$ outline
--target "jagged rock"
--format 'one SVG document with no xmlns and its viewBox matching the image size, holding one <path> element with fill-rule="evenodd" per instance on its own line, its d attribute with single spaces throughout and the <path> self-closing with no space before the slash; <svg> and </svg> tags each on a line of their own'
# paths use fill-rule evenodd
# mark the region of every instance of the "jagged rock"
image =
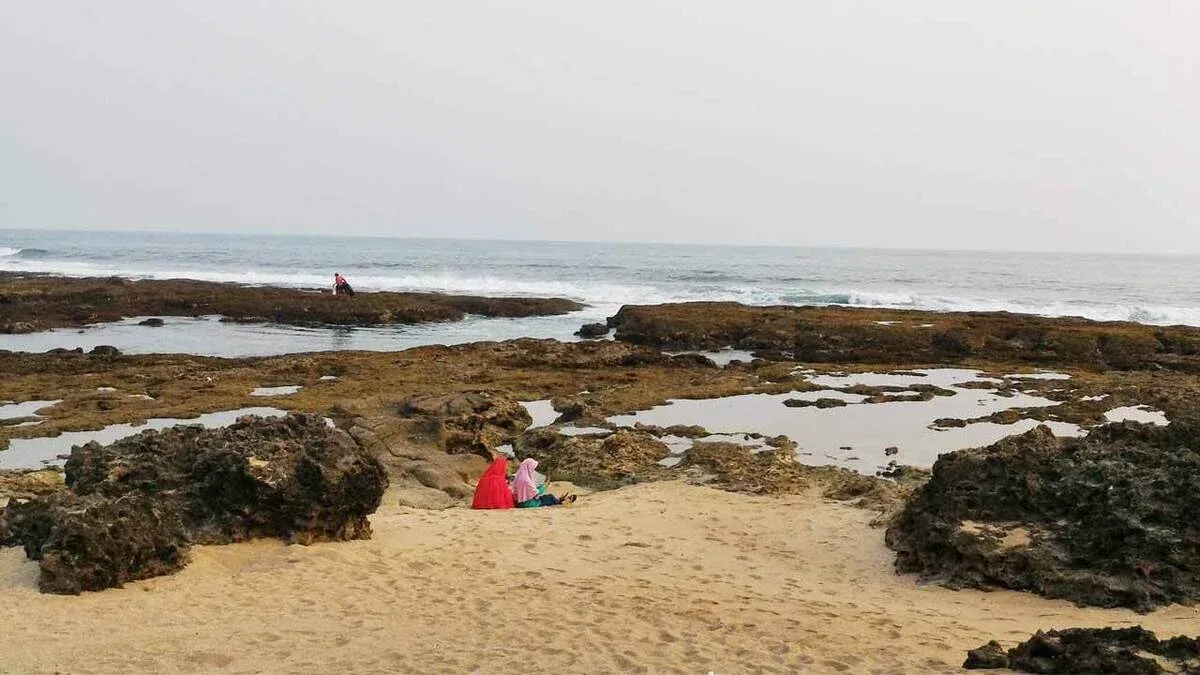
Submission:
<svg viewBox="0 0 1200 675">
<path fill-rule="evenodd" d="M 1200 674 L 1200 640 L 1181 636 L 1161 641 L 1151 632 L 1138 626 L 1129 628 L 1077 628 L 1040 632 L 1005 653 L 995 641 L 970 652 L 963 667 L 969 669 L 996 669 L 1005 668 L 1026 673 L 1092 675 L 1102 673 L 1118 673 L 1124 675 L 1151 675 L 1162 673 Z"/>
<path fill-rule="evenodd" d="M 568 480 L 577 484 L 591 487 L 612 485 L 635 480 L 640 476 L 655 476 L 663 470 L 656 463 L 670 454 L 667 446 L 650 434 L 641 431 L 619 430 L 602 439 L 585 436 L 566 436 L 547 428 L 531 430 L 514 441 L 514 452 L 518 458 L 532 457 L 539 461 L 539 469 L 557 480 Z"/>
<path fill-rule="evenodd" d="M 79 496 L 64 490 L 42 498 L 8 504 L 0 518 L 0 545 L 22 545 L 28 557 L 40 563 L 39 589 L 45 593 L 72 594 L 122 586 L 125 582 L 173 573 L 187 564 L 188 544 L 177 502 L 137 492 L 113 500 L 98 494 Z"/>
<path fill-rule="evenodd" d="M 119 586 L 126 581 L 171 573 L 185 565 L 189 543 L 226 543 L 258 537 L 277 537 L 295 543 L 370 537 L 368 515 L 376 510 L 388 483 L 383 467 L 343 431 L 327 427 L 319 415 L 294 414 L 276 419 L 243 418 L 230 427 L 215 430 L 186 425 L 160 431 L 147 431 L 103 447 L 95 442 L 73 448 L 65 469 L 68 489 L 8 504 L 0 516 L 0 545 L 21 545 L 41 566 L 39 586 L 44 592 L 71 593 Z"/>
<path fill-rule="evenodd" d="M 887 533 L 886 542 L 897 553 L 896 568 L 954 588 L 1006 587 L 1103 607 L 1126 606 L 1143 612 L 1167 603 L 1192 603 L 1200 600 L 1200 509 L 1200 436 L 1195 420 L 1175 420 L 1168 428 L 1126 423 L 1096 428 L 1086 438 L 1059 440 L 1044 426 L 985 448 L 944 454 L 934 465 L 931 479 L 918 490 Z"/>
<path fill-rule="evenodd" d="M 425 420 L 432 435 L 440 437 L 443 451 L 454 454 L 473 453 L 490 460 L 497 446 L 510 442 L 533 423 L 527 409 L 514 399 L 494 392 L 470 391 L 452 395 L 408 400 L 399 405 L 397 411 L 402 418 Z"/>
<path fill-rule="evenodd" d="M 715 443 L 695 442 L 679 466 L 684 469 L 696 468 L 713 476 L 715 484 L 728 490 L 758 494 L 782 494 L 798 492 L 809 484 L 805 476 L 806 468 L 795 461 L 793 448 L 775 448 L 766 451 L 756 452 L 746 446 L 721 442 Z"/>
<path fill-rule="evenodd" d="M 159 318 L 155 318 L 151 317 L 141 321 L 137 324 L 140 326 L 153 327 L 161 327 L 165 325 L 164 319 Z"/>
<path fill-rule="evenodd" d="M 884 449 L 885 456 L 892 456 L 898 454 L 899 450 L 897 446 L 891 446 Z"/>
<path fill-rule="evenodd" d="M 91 356 L 108 357 L 112 357 L 119 356 L 121 353 L 119 349 L 113 346 L 107 345 L 98 345 L 88 352 Z"/>
<path fill-rule="evenodd" d="M 1008 656 L 999 643 L 993 640 L 983 646 L 969 651 L 963 666 L 964 669 L 998 669 L 1007 668 L 1009 663 Z"/>
<path fill-rule="evenodd" d="M 589 323 L 581 326 L 579 330 L 575 332 L 575 335 L 587 339 L 593 339 L 605 336 L 611 330 L 606 323 Z"/>
<path fill-rule="evenodd" d="M 276 537 L 299 543 L 327 540 L 369 538 L 371 530 L 367 516 L 375 511 L 389 482 L 382 466 L 343 431 L 327 427 L 320 415 L 292 414 L 280 419 L 245 418 L 224 429 L 203 429 L 192 426 L 144 432 L 103 447 L 95 442 L 74 448 L 65 468 L 68 486 L 79 495 L 96 494 L 115 499 L 130 494 L 150 494 L 177 504 L 190 540 L 199 543 L 225 543 L 259 537 Z"/>
</svg>

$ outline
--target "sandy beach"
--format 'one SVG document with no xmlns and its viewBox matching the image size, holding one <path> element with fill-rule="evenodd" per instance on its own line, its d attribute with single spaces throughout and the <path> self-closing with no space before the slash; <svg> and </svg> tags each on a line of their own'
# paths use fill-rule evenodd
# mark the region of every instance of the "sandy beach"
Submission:
<svg viewBox="0 0 1200 675">
<path fill-rule="evenodd" d="M 457 509 L 435 512 L 397 507 L 390 494 L 373 520 L 372 540 L 290 547 L 274 541 L 195 549 L 193 563 L 178 574 L 75 597 L 44 595 L 36 591 L 37 566 L 18 549 L 0 550 L 0 623 L 5 627 L 3 672 L 45 673 L 206 672 L 254 673 L 395 672 L 495 673 L 534 672 L 710 672 L 902 673 L 957 672 L 967 650 L 995 637 L 1010 646 L 1039 628 L 1143 625 L 1165 636 L 1192 632 L 1200 621 L 1200 609 L 1171 607 L 1149 614 L 1087 608 L 1016 592 L 951 591 L 892 574 L 893 555 L 883 546 L 883 531 L 869 526 L 873 513 L 812 495 L 760 498 L 670 481 L 589 495 L 569 508 L 491 512 Z"/>
</svg>

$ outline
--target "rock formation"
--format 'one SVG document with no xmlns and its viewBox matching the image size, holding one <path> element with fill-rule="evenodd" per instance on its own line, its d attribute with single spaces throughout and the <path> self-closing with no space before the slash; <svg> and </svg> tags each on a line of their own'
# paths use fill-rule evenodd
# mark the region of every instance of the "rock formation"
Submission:
<svg viewBox="0 0 1200 675">
<path fill-rule="evenodd" d="M 510 442 L 532 424 L 532 419 L 527 410 L 515 399 L 492 392 L 469 391 L 458 394 L 406 400 L 397 407 L 396 414 L 413 422 L 407 429 L 409 435 L 414 435 L 418 430 L 448 453 L 455 454 L 473 453 L 490 460 L 496 447 Z"/>
<path fill-rule="evenodd" d="M 1139 626 L 1130 628 L 1076 628 L 1036 633 L 1028 640 L 1005 652 L 995 641 L 969 652 L 963 667 L 967 669 L 1006 669 L 1028 673 L 1093 675 L 1101 673 L 1118 673 L 1124 675 L 1152 675 L 1160 673 L 1200 674 L 1200 640 L 1181 636 L 1163 640 Z"/>
<path fill-rule="evenodd" d="M 188 562 L 188 540 L 177 503 L 146 494 L 133 493 L 114 499 L 95 494 L 80 497 L 68 490 L 48 496 L 7 506 L 0 520 L 0 545 L 18 545 L 23 547 L 28 557 L 40 563 L 39 589 L 45 593 L 72 594 L 121 586 L 126 582 L 174 573 Z"/>
<path fill-rule="evenodd" d="M 574 334 L 585 339 L 594 339 L 602 337 L 608 334 L 611 329 L 604 323 L 589 323 L 581 326 Z"/>
<path fill-rule="evenodd" d="M 488 461 L 478 454 L 450 454 L 445 451 L 445 439 L 440 421 L 427 419 L 358 418 L 348 432 L 364 449 L 380 462 L 388 473 L 390 485 L 389 496 L 404 505 L 419 508 L 441 509 L 465 502 L 473 493 L 474 485 L 487 467 Z"/>
<path fill-rule="evenodd" d="M 917 491 L 887 533 L 887 544 L 897 552 L 896 568 L 953 587 L 1005 587 L 1102 607 L 1126 606 L 1143 612 L 1168 603 L 1193 603 L 1200 599 L 1200 455 L 1196 422 L 1179 419 L 1166 428 L 1129 423 L 1102 426 L 1083 439 L 1056 439 L 1045 426 L 987 447 L 944 454 L 934 465 L 931 479 Z"/>
<path fill-rule="evenodd" d="M 376 509 L 389 482 L 383 466 L 344 432 L 327 426 L 320 416 L 296 414 L 274 419 L 245 418 L 224 429 L 206 429 L 190 426 L 141 433 L 106 446 L 93 443 L 75 447 L 65 468 L 68 490 L 8 505 L 0 517 L 0 545 L 23 545 L 30 558 L 41 561 L 41 588 L 49 592 L 74 593 L 119 585 L 125 581 L 168 573 L 184 565 L 189 544 L 220 544 L 260 537 L 276 537 L 292 543 L 368 538 L 371 532 L 368 515 Z"/>
<path fill-rule="evenodd" d="M 349 299 L 307 289 L 293 289 L 186 280 L 129 280 L 118 278 L 68 278 L 0 273 L 0 295 L 4 309 L 0 316 L 0 332 L 19 333 L 118 320 L 126 316 L 191 316 L 221 315 L 234 320 L 259 320 L 295 325 L 357 325 L 402 324 L 461 320 L 468 314 L 495 317 L 517 317 L 563 314 L 583 308 L 578 302 L 559 298 L 497 298 L 421 293 L 361 292 Z"/>
<path fill-rule="evenodd" d="M 531 457 L 539 461 L 538 469 L 556 480 L 563 480 L 587 487 L 612 487 L 620 484 L 657 477 L 666 471 L 657 463 L 669 454 L 668 447 L 652 435 L 642 431 L 621 430 L 602 438 L 583 436 L 566 436 L 550 428 L 538 428 L 530 431 L 518 438 L 514 444 L 515 455 L 519 458 Z"/>
<path fill-rule="evenodd" d="M 823 362 L 917 363 L 952 362 L 971 357 L 1002 361 L 1064 366 L 1069 365 L 1130 370 L 1168 368 L 1200 372 L 1200 328 L 1181 326 L 1163 327 L 1129 323 L 1091 321 L 1074 318 L 1051 318 L 995 312 L 947 313 L 837 307 L 754 307 L 728 302 L 700 302 L 643 306 L 624 306 L 609 321 L 618 340 L 676 350 L 712 350 L 731 347 L 802 361 Z"/>
</svg>

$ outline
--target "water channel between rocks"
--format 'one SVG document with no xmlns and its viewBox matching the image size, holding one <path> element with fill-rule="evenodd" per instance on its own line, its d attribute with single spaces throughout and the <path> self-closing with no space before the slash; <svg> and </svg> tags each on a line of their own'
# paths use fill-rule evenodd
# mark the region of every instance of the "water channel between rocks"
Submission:
<svg viewBox="0 0 1200 675">
<path fill-rule="evenodd" d="M 987 446 L 1007 436 L 1025 432 L 1043 423 L 1060 437 L 1079 436 L 1087 433 L 1078 426 L 1067 422 L 1024 420 L 1011 424 L 977 422 L 956 428 L 935 428 L 933 422 L 941 418 L 972 419 L 1011 409 L 1053 407 L 1061 402 L 1025 393 L 1001 392 L 997 389 L 978 388 L 981 382 L 998 385 L 1023 379 L 1056 380 L 1069 377 L 1058 373 L 1037 373 L 1006 376 L 1004 380 L 986 377 L 973 369 L 930 369 L 898 373 L 881 373 L 808 375 L 808 381 L 831 389 L 780 394 L 750 394 L 711 399 L 678 399 L 648 410 L 610 417 L 607 421 L 619 427 L 632 427 L 639 423 L 664 427 L 675 425 L 700 425 L 713 434 L 698 441 L 727 441 L 764 449 L 764 442 L 746 434 L 783 435 L 798 443 L 797 460 L 805 464 L 843 466 L 871 476 L 893 459 L 900 464 L 928 467 L 943 453 L 966 448 Z M 891 392 L 889 402 L 865 403 L 866 396 L 835 390 L 856 385 L 899 387 L 934 385 L 954 394 L 913 401 L 914 392 Z M 1113 409 L 1105 416 L 1109 421 L 1134 420 L 1166 425 L 1164 414 L 1141 407 Z M 547 400 L 526 403 L 538 427 L 552 423 L 555 416 Z M 663 464 L 670 466 L 692 445 L 692 439 L 663 437 L 673 454 Z M 784 406 L 786 399 L 809 401 L 836 399 L 847 402 L 845 406 L 824 408 Z M 607 433 L 604 429 L 562 427 L 566 434 Z"/>
</svg>

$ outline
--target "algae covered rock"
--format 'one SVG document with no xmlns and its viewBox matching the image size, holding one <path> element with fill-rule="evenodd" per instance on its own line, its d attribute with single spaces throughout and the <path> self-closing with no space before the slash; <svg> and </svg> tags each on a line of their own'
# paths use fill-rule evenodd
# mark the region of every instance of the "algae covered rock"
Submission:
<svg viewBox="0 0 1200 675">
<path fill-rule="evenodd" d="M 126 582 L 174 572 L 186 564 L 188 547 L 194 543 L 219 544 L 259 537 L 276 537 L 295 543 L 366 538 L 372 533 L 367 517 L 378 507 L 389 480 L 381 464 L 344 432 L 328 427 L 320 416 L 295 414 L 276 419 L 245 418 L 222 430 L 185 426 L 159 431 L 150 431 L 104 446 L 94 443 L 75 447 L 65 469 L 68 489 L 8 504 L 0 516 L 0 546 L 23 546 L 29 558 L 40 561 L 39 587 L 45 592 L 73 593 L 119 586 Z"/>
<path fill-rule="evenodd" d="M 148 495 L 130 494 L 118 499 L 109 499 L 95 494 L 80 497 L 69 491 L 62 491 L 43 498 L 9 504 L 0 520 L 0 545 L 21 545 L 30 559 L 39 561 L 39 589 L 46 593 L 73 594 L 121 586 L 126 582 L 173 573 L 187 564 L 189 546 L 177 504 Z"/>
<path fill-rule="evenodd" d="M 917 491 L 887 532 L 886 542 L 897 553 L 896 568 L 951 587 L 1005 587 L 1102 607 L 1126 606 L 1143 612 L 1167 603 L 1193 603 L 1200 599 L 1200 455 L 1195 422 L 1177 421 L 1165 428 L 1129 423 L 1102 426 L 1083 439 L 1056 439 L 1045 426 L 987 447 L 945 454 L 935 463 L 930 480 Z"/>
<path fill-rule="evenodd" d="M 532 424 L 532 419 L 526 408 L 513 398 L 493 392 L 471 391 L 450 395 L 407 400 L 399 405 L 397 412 L 402 418 L 423 420 L 429 428 L 429 433 L 439 438 L 444 451 L 454 454 L 472 453 L 490 459 L 496 447 L 509 442 Z"/>
<path fill-rule="evenodd" d="M 601 439 L 587 436 L 566 436 L 548 428 L 532 430 L 519 438 L 514 444 L 515 453 L 520 458 L 531 457 L 539 461 L 538 469 L 558 480 L 569 480 L 574 483 L 590 487 L 609 486 L 659 474 L 663 471 L 658 462 L 669 455 L 668 447 L 652 435 L 643 431 L 619 430 Z"/>
<path fill-rule="evenodd" d="M 1038 633 L 1005 653 L 995 641 L 970 652 L 962 667 L 969 669 L 1007 669 L 1027 673 L 1092 675 L 1102 673 L 1118 673 L 1124 675 L 1152 675 L 1160 673 L 1200 673 L 1200 640 L 1181 636 L 1161 641 L 1153 633 L 1138 626 L 1129 628 L 1075 628 Z"/>
<path fill-rule="evenodd" d="M 65 468 L 68 486 L 79 495 L 96 494 L 115 499 L 131 494 L 151 495 L 177 504 L 190 539 L 197 543 L 225 543 L 260 537 L 275 537 L 294 542 L 370 538 L 369 516 L 379 505 L 388 483 L 384 468 L 343 431 L 327 427 L 320 415 L 292 414 L 278 419 L 245 418 L 222 430 L 183 426 L 156 432 L 144 432 L 103 447 L 95 442 L 74 448 Z"/>
<path fill-rule="evenodd" d="M 605 323 L 590 323 L 582 325 L 574 334 L 585 339 L 595 339 L 605 336 L 610 330 L 609 326 Z"/>
</svg>

